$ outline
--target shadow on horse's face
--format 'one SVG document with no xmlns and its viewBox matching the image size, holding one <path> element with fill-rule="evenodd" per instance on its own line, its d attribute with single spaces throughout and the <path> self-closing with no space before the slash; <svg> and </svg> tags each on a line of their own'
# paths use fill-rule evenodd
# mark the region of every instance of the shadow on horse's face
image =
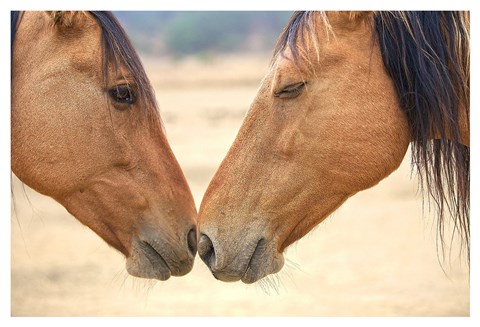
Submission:
<svg viewBox="0 0 480 327">
<path fill-rule="evenodd" d="M 12 90 L 12 171 L 25 183 L 41 193 L 53 197 L 78 219 L 127 257 L 127 271 L 134 276 L 167 280 L 171 275 L 180 276 L 191 271 L 196 251 L 196 234 L 195 227 L 196 211 L 192 196 L 183 174 L 167 142 L 152 93 L 142 96 L 141 88 L 150 87 L 146 78 L 146 85 L 139 85 L 137 74 L 145 74 L 137 57 L 124 59 L 135 62 L 140 69 L 134 73 L 126 67 L 117 48 L 127 47 L 128 53 L 136 55 L 124 35 L 109 35 L 115 32 L 100 24 L 101 19 L 116 23 L 112 16 L 104 15 L 96 19 L 91 14 L 75 13 L 24 12 L 16 33 L 13 61 Z M 107 75 L 103 59 L 105 46 L 102 33 L 110 38 L 110 62 Z"/>
<path fill-rule="evenodd" d="M 330 15 L 330 27 L 317 18 L 314 32 L 319 38 L 306 38 L 304 46 L 298 52 L 299 60 L 293 60 L 292 49 L 287 46 L 283 55 L 277 53 L 234 143 L 210 184 L 201 205 L 198 222 L 199 238 L 198 251 L 216 278 L 225 281 L 240 281 L 251 283 L 282 269 L 284 249 L 307 233 L 355 193 L 376 184 L 399 166 L 406 152 L 410 138 L 406 117 L 399 107 L 394 87 L 383 66 L 378 44 L 372 45 L 373 39 L 372 30 L 363 19 L 351 19 L 344 13 Z"/>
</svg>

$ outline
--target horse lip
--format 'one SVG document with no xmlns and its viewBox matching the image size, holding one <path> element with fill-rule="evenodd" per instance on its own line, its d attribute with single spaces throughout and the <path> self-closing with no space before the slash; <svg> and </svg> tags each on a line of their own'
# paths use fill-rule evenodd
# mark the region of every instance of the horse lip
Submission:
<svg viewBox="0 0 480 327">
<path fill-rule="evenodd" d="M 171 272 L 172 270 L 165 259 L 163 258 L 161 254 L 153 245 L 146 241 L 142 241 L 139 243 L 139 247 L 140 247 L 147 258 L 152 264 L 154 266 L 159 264 L 164 267 L 165 267 Z"/>
<path fill-rule="evenodd" d="M 252 260 L 259 255 L 261 255 L 260 252 L 265 249 L 265 245 L 266 243 L 264 238 L 261 238 L 257 243 L 242 273 L 241 269 L 235 270 L 225 269 L 226 267 L 220 269 L 216 269 L 210 266 L 209 267 L 213 276 L 218 280 L 225 282 L 235 282 L 244 279 L 249 269 L 251 269 Z"/>
<path fill-rule="evenodd" d="M 134 248 L 134 255 L 127 258 L 127 271 L 132 275 L 136 277 L 151 279 L 156 279 L 164 281 L 169 279 L 172 274 L 170 267 L 162 255 L 149 243 L 138 239 Z"/>
<path fill-rule="evenodd" d="M 156 279 L 164 281 L 169 279 L 172 274 L 171 270 L 164 257 L 150 243 L 137 239 L 132 247 L 133 253 L 127 257 L 126 267 L 129 274 L 136 277 L 151 279 Z"/>
<path fill-rule="evenodd" d="M 241 279 L 242 282 L 246 284 L 250 284 L 254 283 L 268 275 L 276 273 L 280 271 L 284 264 L 284 258 L 282 253 L 277 251 L 274 245 L 262 237 L 259 241 L 256 248 L 251 257 L 248 265 L 246 270 Z"/>
<path fill-rule="evenodd" d="M 171 247 L 172 245 L 165 243 L 162 239 L 149 237 L 145 237 L 138 240 L 138 248 L 148 260 L 154 269 L 157 267 L 166 269 L 169 273 L 169 276 L 183 276 L 190 272 L 193 267 L 194 259 L 195 257 L 185 251 L 180 250 Z"/>
<path fill-rule="evenodd" d="M 224 282 L 235 282 L 241 279 L 241 276 L 228 273 L 226 273 L 219 271 L 218 272 L 212 271 L 212 275 L 213 275 L 215 279 L 220 280 Z"/>
<path fill-rule="evenodd" d="M 248 278 L 247 273 L 250 270 L 252 270 L 252 266 L 253 260 L 257 258 L 255 257 L 261 256 L 261 252 L 265 252 L 266 243 L 265 239 L 261 238 L 257 243 L 257 244 L 251 256 L 243 274 L 240 279 L 245 283 L 252 283 L 256 281 L 257 280 L 250 281 L 250 278 Z"/>
</svg>

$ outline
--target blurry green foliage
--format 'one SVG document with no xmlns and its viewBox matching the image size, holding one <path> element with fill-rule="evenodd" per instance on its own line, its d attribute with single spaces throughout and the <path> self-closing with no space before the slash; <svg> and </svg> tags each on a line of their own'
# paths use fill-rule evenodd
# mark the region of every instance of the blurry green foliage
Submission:
<svg viewBox="0 0 480 327">
<path fill-rule="evenodd" d="M 243 11 L 190 11 L 144 12 L 140 11 L 130 12 L 118 12 L 114 13 L 131 38 L 135 46 L 142 52 L 153 54 L 165 54 L 179 57 L 192 54 L 237 52 L 242 51 L 268 51 L 272 49 L 277 38 L 290 17 L 291 12 L 281 11 L 272 12 L 262 11 L 247 12 Z"/>
</svg>

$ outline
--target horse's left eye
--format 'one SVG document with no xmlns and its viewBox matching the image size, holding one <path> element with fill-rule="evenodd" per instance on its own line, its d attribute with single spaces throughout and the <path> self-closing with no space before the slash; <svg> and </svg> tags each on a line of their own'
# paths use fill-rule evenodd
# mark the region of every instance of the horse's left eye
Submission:
<svg viewBox="0 0 480 327">
<path fill-rule="evenodd" d="M 135 103 L 136 99 L 136 97 L 135 93 L 133 89 L 130 85 L 126 84 L 122 84 L 124 85 L 118 85 L 109 90 L 109 94 L 112 99 L 117 102 L 123 104 L 131 104 Z"/>
<path fill-rule="evenodd" d="M 274 92 L 274 96 L 280 98 L 295 98 L 299 96 L 303 91 L 305 88 L 306 84 L 305 80 L 301 82 L 292 84 L 286 86 L 282 89 L 280 91 Z"/>
</svg>

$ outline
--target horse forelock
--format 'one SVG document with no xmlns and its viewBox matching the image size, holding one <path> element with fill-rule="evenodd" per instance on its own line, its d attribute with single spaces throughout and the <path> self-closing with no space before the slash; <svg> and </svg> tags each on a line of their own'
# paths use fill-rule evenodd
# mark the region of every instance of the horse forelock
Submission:
<svg viewBox="0 0 480 327">
<path fill-rule="evenodd" d="M 137 53 L 133 47 L 126 33 L 116 18 L 111 12 L 99 11 L 92 11 L 91 13 L 102 29 L 103 69 L 103 76 L 105 85 L 108 85 L 109 77 L 110 60 L 113 59 L 114 67 L 118 70 L 119 65 L 124 65 L 130 73 L 138 89 L 144 110 L 148 117 L 158 121 L 162 124 L 159 113 L 153 89 L 143 67 L 140 59 Z"/>
<path fill-rule="evenodd" d="M 272 67 L 276 63 L 278 58 L 285 57 L 286 50 L 290 51 L 291 56 L 289 59 L 297 66 L 301 63 L 306 63 L 309 67 L 314 64 L 311 60 L 307 46 L 307 41 L 314 47 L 318 57 L 319 53 L 318 42 L 315 25 L 317 16 L 321 19 L 323 24 L 330 33 L 332 30 L 325 13 L 324 12 L 302 11 L 298 12 L 294 12 L 277 41 L 273 54 L 273 58 L 271 62 Z"/>
</svg>

